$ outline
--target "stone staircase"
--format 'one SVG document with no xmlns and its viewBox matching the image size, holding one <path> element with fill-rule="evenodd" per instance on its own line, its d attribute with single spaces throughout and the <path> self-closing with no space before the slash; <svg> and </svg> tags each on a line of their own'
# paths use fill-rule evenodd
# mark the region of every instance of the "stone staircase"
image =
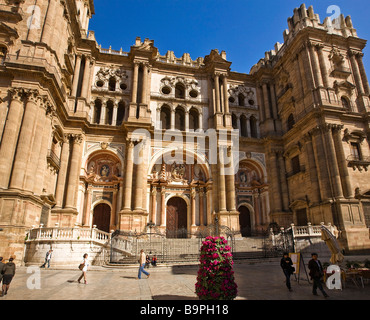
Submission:
<svg viewBox="0 0 370 320">
<path fill-rule="evenodd" d="M 134 239 L 128 244 L 126 243 L 123 250 L 119 248 L 112 250 L 112 256 L 110 265 L 128 265 L 137 264 L 139 258 L 140 250 L 143 249 L 145 253 L 151 257 L 156 254 L 159 264 L 168 263 L 187 263 L 199 261 L 199 252 L 203 239 L 198 238 L 188 239 L 172 239 L 160 238 L 158 239 Z M 247 238 L 236 238 L 229 244 L 233 249 L 233 255 L 235 260 L 248 259 L 256 259 L 275 256 L 270 253 L 265 251 L 265 242 L 263 237 L 249 237 Z"/>
</svg>

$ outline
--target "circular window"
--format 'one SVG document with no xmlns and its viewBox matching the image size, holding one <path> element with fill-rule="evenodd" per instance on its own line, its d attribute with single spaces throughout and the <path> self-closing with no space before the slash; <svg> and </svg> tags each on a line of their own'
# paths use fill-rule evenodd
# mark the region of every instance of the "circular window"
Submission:
<svg viewBox="0 0 370 320">
<path fill-rule="evenodd" d="M 98 80 L 96 84 L 98 88 L 99 86 L 100 88 L 104 86 L 104 81 L 100 80 Z"/>
<path fill-rule="evenodd" d="M 229 101 L 230 103 L 234 103 L 235 102 L 235 98 L 233 97 L 229 97 Z"/>
<path fill-rule="evenodd" d="M 253 106 L 255 102 L 253 101 L 255 100 L 249 100 L 248 103 Z"/>
<path fill-rule="evenodd" d="M 198 96 L 198 92 L 195 90 L 191 90 L 189 93 L 190 97 L 195 98 L 199 97 Z"/>
<path fill-rule="evenodd" d="M 122 90 L 126 90 L 127 89 L 127 85 L 125 83 L 121 83 L 120 85 L 120 89 Z"/>
<path fill-rule="evenodd" d="M 166 86 L 164 87 L 163 87 L 161 91 L 162 91 L 162 93 L 167 95 L 171 93 L 171 88 L 167 86 Z"/>
</svg>

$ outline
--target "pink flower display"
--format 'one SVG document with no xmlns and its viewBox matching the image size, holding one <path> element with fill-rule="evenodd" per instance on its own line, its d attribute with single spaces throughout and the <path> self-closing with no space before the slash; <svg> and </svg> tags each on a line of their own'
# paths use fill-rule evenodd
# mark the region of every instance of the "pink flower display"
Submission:
<svg viewBox="0 0 370 320">
<path fill-rule="evenodd" d="M 230 246 L 227 245 L 227 241 L 222 237 L 207 237 L 203 242 L 200 251 L 200 262 L 195 291 L 200 300 L 232 300 L 236 298 L 237 294 L 237 285 L 234 280 L 233 261 Z"/>
</svg>

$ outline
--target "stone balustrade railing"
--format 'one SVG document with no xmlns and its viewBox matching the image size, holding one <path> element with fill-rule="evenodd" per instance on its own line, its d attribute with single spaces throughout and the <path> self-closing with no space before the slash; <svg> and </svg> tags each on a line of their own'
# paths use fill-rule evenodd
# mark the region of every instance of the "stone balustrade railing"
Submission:
<svg viewBox="0 0 370 320">
<path fill-rule="evenodd" d="M 66 228 L 54 227 L 46 228 L 41 225 L 40 227 L 36 228 L 32 228 L 29 233 L 28 237 L 26 241 L 41 241 L 45 240 L 52 241 L 93 241 L 102 244 L 106 244 L 111 238 L 111 233 L 109 233 L 99 230 L 95 227 L 87 229 L 83 228 L 73 227 L 75 228 Z"/>
<path fill-rule="evenodd" d="M 308 223 L 307 226 L 296 226 L 292 223 L 290 228 L 293 232 L 293 236 L 294 238 L 305 237 L 321 237 L 321 226 L 323 226 L 327 228 L 334 236 L 335 234 L 335 228 L 330 222 L 327 226 L 323 223 L 322 222 L 319 226 L 317 225 L 313 225 L 310 223 Z"/>
</svg>

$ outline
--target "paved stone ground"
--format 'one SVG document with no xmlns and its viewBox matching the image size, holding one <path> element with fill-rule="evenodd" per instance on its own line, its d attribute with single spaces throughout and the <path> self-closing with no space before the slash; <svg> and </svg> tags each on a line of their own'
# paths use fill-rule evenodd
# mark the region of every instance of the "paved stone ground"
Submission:
<svg viewBox="0 0 370 320">
<path fill-rule="evenodd" d="M 141 280 L 137 280 L 137 267 L 126 267 L 125 269 L 94 267 L 88 272 L 88 284 L 80 284 L 76 281 L 80 274 L 80 270 L 71 270 L 52 268 L 46 269 L 19 267 L 7 295 L 1 298 L 0 300 L 198 300 L 194 292 L 198 268 L 196 264 L 191 266 L 174 266 L 150 268 L 151 275 L 148 280 L 144 274 Z M 247 261 L 234 263 L 235 278 L 238 288 L 238 300 L 326 300 L 320 295 L 315 297 L 311 293 L 311 285 L 305 279 L 305 273 L 298 284 L 292 276 L 292 283 L 293 293 L 286 289 L 284 276 L 279 265 L 279 259 L 273 259 L 269 261 Z M 364 288 L 355 286 L 354 282 L 347 282 L 344 290 L 327 291 L 330 296 L 327 300 L 370 300 L 370 282 L 365 284 Z M 37 284 L 35 271 L 40 273 L 40 289 L 29 289 Z M 28 274 L 27 271 L 34 271 Z"/>
</svg>

